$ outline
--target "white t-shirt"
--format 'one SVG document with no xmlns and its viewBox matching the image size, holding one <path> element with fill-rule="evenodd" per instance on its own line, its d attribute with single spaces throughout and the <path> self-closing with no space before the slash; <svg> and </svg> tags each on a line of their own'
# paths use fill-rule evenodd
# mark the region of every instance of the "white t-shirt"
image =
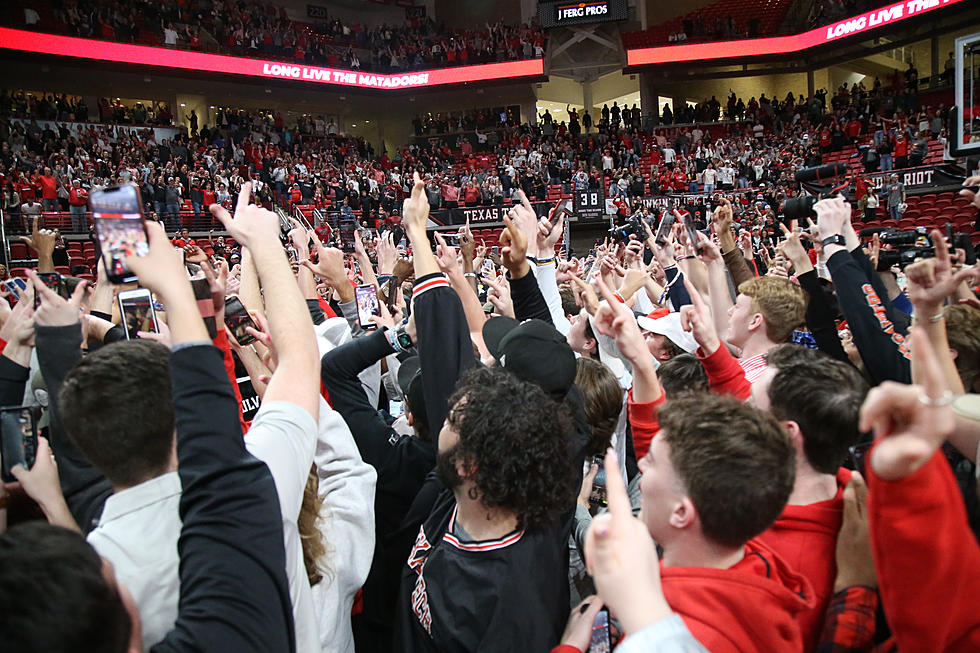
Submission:
<svg viewBox="0 0 980 653">
<path fill-rule="evenodd" d="M 166 45 L 176 45 L 177 39 L 177 32 L 170 28 L 164 28 L 164 40 Z"/>
<path fill-rule="evenodd" d="M 714 185 L 716 181 L 717 175 L 717 170 L 712 168 L 708 168 L 703 171 L 703 177 L 705 185 Z"/>
<path fill-rule="evenodd" d="M 663 154 L 665 163 L 674 163 L 676 156 L 676 152 L 672 147 L 664 148 Z"/>
</svg>

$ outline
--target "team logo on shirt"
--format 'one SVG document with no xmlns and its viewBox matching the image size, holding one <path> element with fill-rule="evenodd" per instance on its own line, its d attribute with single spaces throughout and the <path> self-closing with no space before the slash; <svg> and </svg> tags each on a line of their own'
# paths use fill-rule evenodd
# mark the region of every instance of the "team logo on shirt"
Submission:
<svg viewBox="0 0 980 653">
<path fill-rule="evenodd" d="M 417 577 L 414 589 L 412 593 L 412 610 L 424 629 L 431 635 L 431 617 L 423 571 L 424 565 L 431 545 L 426 539 L 423 528 L 420 527 L 419 533 L 407 561 L 408 566 L 417 573 Z"/>
</svg>

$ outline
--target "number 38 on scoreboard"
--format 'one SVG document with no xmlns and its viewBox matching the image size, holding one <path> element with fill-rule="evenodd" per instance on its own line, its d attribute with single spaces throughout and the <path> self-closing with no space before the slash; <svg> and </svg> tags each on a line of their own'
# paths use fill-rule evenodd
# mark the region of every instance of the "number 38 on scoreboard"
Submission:
<svg viewBox="0 0 980 653">
<path fill-rule="evenodd" d="M 575 214 L 579 220 L 597 220 L 604 219 L 605 207 L 605 200 L 603 191 L 600 189 L 595 190 L 582 190 L 573 192 L 573 209 Z"/>
</svg>

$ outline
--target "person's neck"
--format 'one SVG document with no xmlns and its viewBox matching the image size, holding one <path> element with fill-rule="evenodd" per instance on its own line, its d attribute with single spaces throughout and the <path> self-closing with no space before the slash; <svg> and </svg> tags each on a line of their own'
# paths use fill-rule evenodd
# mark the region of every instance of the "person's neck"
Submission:
<svg viewBox="0 0 980 653">
<path fill-rule="evenodd" d="M 838 489 L 836 475 L 817 472 L 807 462 L 798 460 L 796 468 L 796 477 L 793 489 L 787 503 L 789 505 L 808 505 L 832 499 L 836 496 Z M 800 458 L 804 455 L 799 451 L 796 457 Z"/>
<path fill-rule="evenodd" d="M 470 483 L 465 483 L 454 490 L 457 503 L 456 521 L 469 537 L 476 541 L 492 540 L 501 538 L 517 529 L 517 516 L 511 511 L 502 507 L 488 508 L 481 503 L 479 499 L 472 499 L 469 495 Z"/>
<path fill-rule="evenodd" d="M 729 547 L 709 541 L 699 534 L 692 533 L 683 535 L 669 544 L 664 544 L 663 565 L 669 567 L 704 567 L 718 569 L 728 569 L 742 560 L 745 555 L 745 546 Z"/>
<path fill-rule="evenodd" d="M 772 342 L 769 338 L 763 335 L 759 335 L 750 337 L 742 349 L 740 358 L 747 359 L 767 352 L 777 346 L 777 343 Z"/>
</svg>

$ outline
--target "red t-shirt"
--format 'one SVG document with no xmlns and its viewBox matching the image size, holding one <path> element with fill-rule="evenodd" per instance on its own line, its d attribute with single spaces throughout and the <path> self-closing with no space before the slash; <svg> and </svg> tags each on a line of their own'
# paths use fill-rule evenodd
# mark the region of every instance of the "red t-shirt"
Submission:
<svg viewBox="0 0 980 653">
<path fill-rule="evenodd" d="M 894 151 L 893 153 L 895 157 L 903 157 L 908 155 L 908 140 L 904 138 L 896 139 L 894 145 Z"/>
<path fill-rule="evenodd" d="M 43 199 L 57 199 L 57 181 L 53 176 L 45 175 L 38 175 L 36 179 L 39 187 L 40 187 Z"/>
</svg>

